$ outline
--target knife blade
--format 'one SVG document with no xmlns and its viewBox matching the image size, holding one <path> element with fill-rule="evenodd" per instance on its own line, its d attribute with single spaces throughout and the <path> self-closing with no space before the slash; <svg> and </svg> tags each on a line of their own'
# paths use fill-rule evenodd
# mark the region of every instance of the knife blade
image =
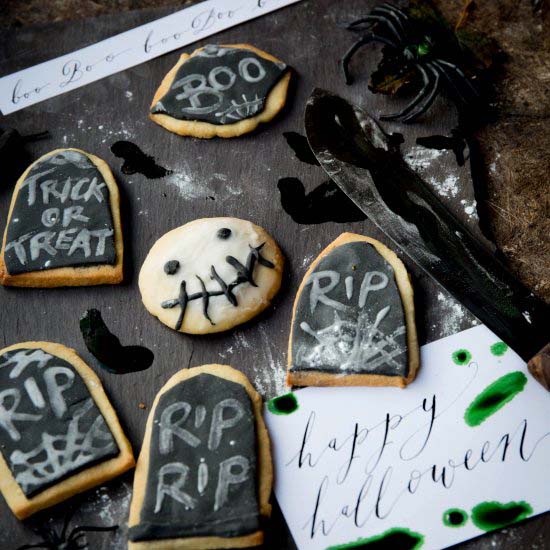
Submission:
<svg viewBox="0 0 550 550">
<path fill-rule="evenodd" d="M 416 263 L 471 311 L 474 315 L 528 362 L 549 343 L 550 308 L 516 279 L 502 263 L 475 238 L 439 200 L 420 176 L 409 167 L 400 153 L 399 140 L 388 134 L 363 110 L 340 97 L 320 89 L 315 89 L 307 102 L 305 114 L 305 130 L 309 144 L 319 163 L 331 178 L 378 227 Z M 546 354 L 537 357 L 538 370 L 548 371 L 532 373 L 548 388 L 550 374 L 546 366 Z"/>
</svg>

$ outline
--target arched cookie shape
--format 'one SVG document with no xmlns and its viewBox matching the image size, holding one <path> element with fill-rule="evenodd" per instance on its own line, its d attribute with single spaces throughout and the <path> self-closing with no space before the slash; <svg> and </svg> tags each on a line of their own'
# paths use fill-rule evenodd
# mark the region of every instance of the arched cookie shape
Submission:
<svg viewBox="0 0 550 550">
<path fill-rule="evenodd" d="M 140 271 L 139 284 L 143 302 L 148 311 L 169 327 L 185 333 L 200 334 L 225 331 L 250 319 L 265 309 L 280 288 L 284 259 L 275 241 L 264 229 L 247 221 L 234 218 L 204 218 L 189 223 L 165 234 L 153 245 Z"/>
<path fill-rule="evenodd" d="M 153 99 L 149 116 L 155 122 L 170 131 L 183 136 L 192 136 L 200 138 L 211 138 L 216 136 L 226 138 L 238 136 L 253 131 L 260 123 L 270 121 L 285 105 L 291 71 L 285 64 L 273 56 L 248 44 L 228 45 L 208 45 L 196 50 L 191 54 L 182 54 L 178 62 L 164 78 Z"/>
<path fill-rule="evenodd" d="M 287 382 L 291 385 L 308 386 L 405 386 L 414 380 L 419 363 L 419 354 L 414 317 L 413 293 L 408 274 L 403 264 L 393 251 L 374 239 L 350 233 L 344 233 L 322 251 L 307 271 L 299 288 L 294 305 L 289 345 Z"/>
<path fill-rule="evenodd" d="M 271 514 L 270 498 L 273 477 L 269 438 L 263 419 L 261 398 L 244 375 L 230 366 L 208 365 L 179 371 L 166 384 L 157 395 L 147 422 L 143 446 L 137 463 L 129 521 L 129 550 L 168 550 L 214 548 L 241 548 L 260 545 L 263 541 L 261 519 Z"/>
<path fill-rule="evenodd" d="M 123 246 L 119 206 L 119 194 L 117 185 L 107 164 L 96 156 L 77 149 L 57 149 L 41 157 L 28 168 L 19 179 L 14 189 L 4 236 L 0 261 L 0 283 L 4 285 L 30 287 L 78 286 L 119 283 L 122 279 Z"/>
<path fill-rule="evenodd" d="M 98 378 L 73 350 L 62 345 L 48 342 L 24 342 L 0 350 L 0 489 L 10 508 L 19 519 L 23 519 L 38 511 L 56 504 L 76 494 L 103 483 L 133 467 L 134 461 L 132 450 Z"/>
</svg>

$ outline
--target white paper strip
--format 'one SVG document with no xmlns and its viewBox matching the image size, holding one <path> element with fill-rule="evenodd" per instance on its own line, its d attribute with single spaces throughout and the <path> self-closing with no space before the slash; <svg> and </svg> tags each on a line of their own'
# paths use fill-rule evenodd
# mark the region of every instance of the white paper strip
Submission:
<svg viewBox="0 0 550 550">
<path fill-rule="evenodd" d="M 207 37 L 231 27 L 295 3 L 301 0 L 208 0 L 73 52 L 0 78 L 0 112 L 8 114 L 106 77 Z"/>
</svg>

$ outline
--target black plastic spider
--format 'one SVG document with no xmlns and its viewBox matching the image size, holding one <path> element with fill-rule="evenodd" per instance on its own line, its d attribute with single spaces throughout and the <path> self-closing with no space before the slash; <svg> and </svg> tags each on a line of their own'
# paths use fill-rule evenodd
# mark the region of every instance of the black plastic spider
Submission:
<svg viewBox="0 0 550 550">
<path fill-rule="evenodd" d="M 345 28 L 363 34 L 345 54 L 342 60 L 342 67 L 346 84 L 350 84 L 352 80 L 349 73 L 349 63 L 358 49 L 367 44 L 375 42 L 384 44 L 391 49 L 402 74 L 411 70 L 417 72 L 421 76 L 423 83 L 417 94 L 405 108 L 398 112 L 379 117 L 383 120 L 399 120 L 406 123 L 411 122 L 428 110 L 441 89 L 443 82 L 457 103 L 459 110 L 476 103 L 480 98 L 480 92 L 457 64 L 457 58 L 463 56 L 465 52 L 461 49 L 451 31 L 433 17 L 426 21 L 417 17 L 413 18 L 405 11 L 391 4 L 385 3 L 374 8 L 367 16 L 352 22 Z M 445 54 L 445 59 L 439 56 Z"/>
<path fill-rule="evenodd" d="M 104 532 L 117 530 L 119 526 L 88 526 L 84 525 L 75 527 L 67 534 L 69 524 L 75 511 L 75 509 L 66 515 L 60 534 L 55 528 L 42 526 L 35 529 L 35 532 L 42 537 L 42 540 L 36 543 L 28 544 L 19 547 L 17 550 L 25 550 L 37 548 L 42 548 L 48 550 L 83 550 L 89 547 L 85 537 L 85 532 Z"/>
</svg>

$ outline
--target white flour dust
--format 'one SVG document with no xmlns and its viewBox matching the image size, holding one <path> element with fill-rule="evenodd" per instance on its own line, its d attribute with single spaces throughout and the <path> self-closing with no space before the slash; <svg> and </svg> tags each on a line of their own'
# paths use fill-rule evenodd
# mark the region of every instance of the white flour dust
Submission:
<svg viewBox="0 0 550 550">
<path fill-rule="evenodd" d="M 459 191 L 458 183 L 459 177 L 450 173 L 443 181 L 439 181 L 436 177 L 429 177 L 429 182 L 434 190 L 441 196 L 446 197 L 456 197 Z"/>
<path fill-rule="evenodd" d="M 184 166 L 183 168 L 167 177 L 165 181 L 171 185 L 176 187 L 181 197 L 188 200 L 211 197 L 220 200 L 226 200 L 238 196 L 242 194 L 242 189 L 235 186 L 227 182 L 227 175 L 214 173 L 208 179 L 202 180 L 191 174 L 188 167 Z"/>
<path fill-rule="evenodd" d="M 438 292 L 437 299 L 441 306 L 442 318 L 441 334 L 440 337 L 445 337 L 456 333 L 463 329 L 462 325 L 465 317 L 467 314 L 467 310 L 458 302 L 451 297 L 447 297 L 443 292 Z"/>
<path fill-rule="evenodd" d="M 430 167 L 433 161 L 442 156 L 445 152 L 444 150 L 432 149 L 419 146 L 413 146 L 410 151 L 406 154 L 404 158 L 407 164 L 412 168 L 422 170 Z"/>
</svg>

